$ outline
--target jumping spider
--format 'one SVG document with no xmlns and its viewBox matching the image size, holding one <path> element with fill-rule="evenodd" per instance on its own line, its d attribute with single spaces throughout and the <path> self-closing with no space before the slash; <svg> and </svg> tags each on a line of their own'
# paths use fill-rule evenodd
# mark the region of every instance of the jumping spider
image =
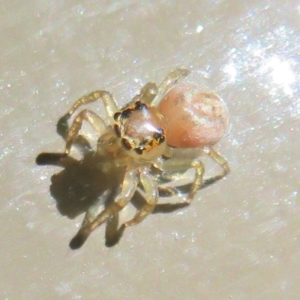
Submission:
<svg viewBox="0 0 300 300">
<path fill-rule="evenodd" d="M 80 106 L 102 99 L 108 119 L 108 125 L 102 118 L 92 111 L 85 109 L 76 115 L 66 137 L 66 145 L 64 153 L 57 154 L 57 157 L 64 157 L 69 155 L 72 146 L 84 121 L 89 123 L 99 136 L 98 147 L 108 155 L 112 156 L 116 165 L 122 167 L 126 166 L 126 171 L 120 192 L 113 203 L 91 220 L 85 220 L 78 232 L 69 244 L 72 249 L 81 247 L 93 230 L 124 208 L 131 200 L 139 184 L 144 189 L 146 203 L 136 214 L 133 218 L 122 225 L 124 228 L 139 223 L 148 215 L 152 213 L 159 199 L 159 189 L 163 189 L 151 171 L 153 167 L 161 171 L 161 178 L 165 174 L 192 169 L 196 171 L 187 196 L 183 198 L 182 203 L 190 203 L 198 189 L 203 185 L 204 166 L 200 159 L 203 154 L 207 155 L 223 168 L 223 172 L 211 179 L 220 179 L 230 171 L 227 161 L 211 147 L 221 139 L 228 124 L 228 116 L 227 109 L 224 103 L 216 94 L 201 92 L 197 86 L 188 84 L 177 84 L 190 73 L 186 69 L 176 69 L 167 76 L 158 87 L 153 83 L 147 83 L 135 97 L 124 107 L 120 109 L 112 95 L 108 92 L 103 90 L 95 91 L 77 100 L 66 115 L 69 119 Z M 37 160 L 48 154 L 43 152 Z"/>
</svg>

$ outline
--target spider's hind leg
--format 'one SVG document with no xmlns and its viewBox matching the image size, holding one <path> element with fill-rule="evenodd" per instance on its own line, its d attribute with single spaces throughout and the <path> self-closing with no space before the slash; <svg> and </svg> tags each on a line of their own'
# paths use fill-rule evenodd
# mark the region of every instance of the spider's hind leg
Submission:
<svg viewBox="0 0 300 300">
<path fill-rule="evenodd" d="M 228 163 L 226 159 L 220 154 L 211 147 L 206 147 L 205 146 L 204 151 L 207 155 L 219 165 L 222 167 L 223 171 L 224 172 L 216 176 L 217 178 L 221 178 L 226 176 L 230 171 L 230 168 Z"/>
</svg>

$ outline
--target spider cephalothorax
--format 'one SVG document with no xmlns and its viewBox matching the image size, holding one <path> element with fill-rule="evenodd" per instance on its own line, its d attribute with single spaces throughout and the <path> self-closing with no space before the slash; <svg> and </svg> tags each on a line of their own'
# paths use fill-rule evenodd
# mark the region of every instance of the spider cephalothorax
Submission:
<svg viewBox="0 0 300 300">
<path fill-rule="evenodd" d="M 120 138 L 123 148 L 130 152 L 132 156 L 139 160 L 150 160 L 158 156 L 162 155 L 166 147 L 165 138 L 166 125 L 165 125 L 163 116 L 157 108 L 148 105 L 139 101 L 121 111 L 115 113 L 114 117 L 115 123 L 114 127 L 117 137 Z"/>
<path fill-rule="evenodd" d="M 108 119 L 108 123 L 92 111 L 84 109 L 75 117 L 67 135 L 65 153 L 55 155 L 64 157 L 69 154 L 72 146 L 85 119 L 99 135 L 98 151 L 106 153 L 116 162 L 115 166 L 122 167 L 127 166 L 120 192 L 115 199 L 115 202 L 109 205 L 95 217 L 89 217 L 88 211 L 80 229 L 70 243 L 71 249 L 79 248 L 85 241 L 92 231 L 127 205 L 132 198 L 139 185 L 144 189 L 146 203 L 136 214 L 133 218 L 122 225 L 124 227 L 130 226 L 140 222 L 153 211 L 157 203 L 159 196 L 158 190 L 165 189 L 157 184 L 157 177 L 153 173 L 153 166 L 163 174 L 194 169 L 195 173 L 188 194 L 182 199 L 182 203 L 189 203 L 203 183 L 204 168 L 200 158 L 204 154 L 209 156 L 223 168 L 222 173 L 210 178 L 211 182 L 224 176 L 230 171 L 227 161 L 211 147 L 222 138 L 228 123 L 228 116 L 226 106 L 220 97 L 213 93 L 201 91 L 196 85 L 178 85 L 176 84 L 190 73 L 184 69 L 176 69 L 167 76 L 158 87 L 153 83 L 148 83 L 142 88 L 140 93 L 121 110 L 110 93 L 102 90 L 93 92 L 77 100 L 66 116 L 70 118 L 80 106 L 102 98 Z M 49 155 L 44 153 L 37 157 L 40 161 L 43 155 Z M 167 187 L 168 192 L 173 187 Z"/>
</svg>

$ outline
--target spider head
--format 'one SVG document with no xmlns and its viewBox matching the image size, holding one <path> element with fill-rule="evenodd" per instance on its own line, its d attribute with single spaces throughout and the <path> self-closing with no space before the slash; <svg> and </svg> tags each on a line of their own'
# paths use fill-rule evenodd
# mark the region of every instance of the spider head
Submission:
<svg viewBox="0 0 300 300">
<path fill-rule="evenodd" d="M 126 151 L 137 161 L 150 161 L 160 156 L 164 153 L 166 147 L 166 143 L 164 119 L 162 115 L 157 108 L 149 106 L 143 102 L 137 101 L 133 105 L 115 113 L 114 118 L 115 122 L 114 129 L 116 134 L 120 141 L 122 148 Z"/>
</svg>

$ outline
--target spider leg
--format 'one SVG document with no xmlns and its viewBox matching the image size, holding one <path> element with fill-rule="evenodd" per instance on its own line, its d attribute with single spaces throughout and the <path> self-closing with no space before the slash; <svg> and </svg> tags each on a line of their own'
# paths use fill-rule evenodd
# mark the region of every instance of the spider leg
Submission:
<svg viewBox="0 0 300 300">
<path fill-rule="evenodd" d="M 211 147 L 205 147 L 200 149 L 202 155 L 204 153 L 210 157 L 218 164 L 223 168 L 223 172 L 213 177 L 203 180 L 204 171 L 204 167 L 202 163 L 199 158 L 176 157 L 172 157 L 166 160 L 158 160 L 154 166 L 164 172 L 171 172 L 171 174 L 167 173 L 166 181 L 172 181 L 172 171 L 173 172 L 183 171 L 191 168 L 195 168 L 195 176 L 193 181 L 191 184 L 180 187 L 163 187 L 159 186 L 159 192 L 168 196 L 173 195 L 183 194 L 187 189 L 189 190 L 187 198 L 183 201 L 189 204 L 194 197 L 197 191 L 202 187 L 209 185 L 222 178 L 231 171 L 230 170 L 229 166 L 225 158 L 224 158 L 217 152 Z M 175 180 L 179 177 L 176 173 L 175 177 L 176 176 Z M 164 174 L 162 174 L 162 181 L 164 178 Z"/>
<path fill-rule="evenodd" d="M 58 162 L 62 159 L 69 155 L 72 146 L 76 138 L 84 120 L 88 122 L 99 135 L 100 137 L 105 133 L 106 129 L 106 125 L 102 118 L 93 112 L 89 110 L 83 110 L 76 116 L 72 124 L 67 133 L 65 151 L 62 153 L 41 153 L 37 156 L 36 160 L 37 164 L 41 164 Z"/>
<path fill-rule="evenodd" d="M 195 177 L 192 183 L 191 189 L 188 195 L 188 197 L 187 202 L 191 202 L 191 201 L 194 197 L 197 191 L 199 190 L 203 183 L 204 167 L 202 162 L 198 160 L 198 161 L 196 160 L 192 162 L 191 165 L 195 170 Z"/>
<path fill-rule="evenodd" d="M 155 83 L 149 82 L 145 84 L 145 85 L 141 90 L 139 95 L 140 99 L 140 101 L 145 103 L 150 104 L 155 97 L 157 93 L 158 89 L 157 85 Z"/>
<path fill-rule="evenodd" d="M 192 168 L 195 169 L 195 175 L 193 180 L 190 186 L 187 199 L 184 200 L 185 203 L 190 203 L 193 199 L 196 193 L 201 187 L 203 184 L 204 166 L 202 162 L 198 159 L 180 158 L 175 158 L 168 160 L 164 161 L 162 167 L 161 165 L 162 170 L 167 170 L 168 172 L 172 172 L 176 171 L 185 170 Z M 180 189 L 169 187 L 165 188 L 167 189 L 160 188 L 160 191 L 163 191 L 170 194 L 176 194 L 180 193 Z"/>
<path fill-rule="evenodd" d="M 84 120 L 88 122 L 92 127 L 99 135 L 100 137 L 104 133 L 106 129 L 106 125 L 102 118 L 92 111 L 88 110 L 83 110 L 76 116 L 68 132 L 68 134 L 66 140 L 65 153 L 67 156 L 70 152 L 71 147 L 75 140 L 81 127 Z"/>
<path fill-rule="evenodd" d="M 149 214 L 151 214 L 155 207 L 157 203 L 159 197 L 158 192 L 158 188 L 156 183 L 153 179 L 151 174 L 149 173 L 148 168 L 149 167 L 144 167 L 140 173 L 140 180 L 143 186 L 146 193 L 146 202 L 147 202 L 136 214 L 132 219 L 124 223 L 123 226 L 127 227 L 130 226 L 135 225 L 139 223 L 145 219 Z"/>
<path fill-rule="evenodd" d="M 223 168 L 223 173 L 216 176 L 217 177 L 221 176 L 221 178 L 225 176 L 230 172 L 230 168 L 228 163 L 227 160 L 211 147 L 206 147 L 203 149 L 206 154 L 210 156 L 213 160 Z"/>
<path fill-rule="evenodd" d="M 230 172 L 230 168 L 226 159 L 220 154 L 211 147 L 204 147 L 202 151 L 212 158 L 216 163 L 222 167 L 223 172 L 207 179 L 203 180 L 204 169 L 203 164 L 198 160 L 175 158 L 169 160 L 163 161 L 161 160 L 156 163 L 158 163 L 157 167 L 163 171 L 172 172 L 175 174 L 170 173 L 162 174 L 158 179 L 171 182 L 171 181 L 178 180 L 179 175 L 175 172 L 180 170 L 184 170 L 188 169 L 192 167 L 196 170 L 195 178 L 193 183 L 175 187 L 161 186 L 157 186 L 161 197 L 168 197 L 185 194 L 189 191 L 188 199 L 184 202 L 190 202 L 194 196 L 198 189 L 206 187 L 212 184 L 221 179 L 225 176 Z"/>
<path fill-rule="evenodd" d="M 135 96 L 133 98 L 130 102 L 126 104 L 126 106 L 130 106 L 137 102 L 138 101 L 140 101 L 147 104 L 150 104 L 152 100 L 153 100 L 157 93 L 157 91 L 158 89 L 156 84 L 151 82 L 148 82 L 142 87 L 139 93 Z"/>
<path fill-rule="evenodd" d="M 167 75 L 158 88 L 158 91 L 154 99 L 152 100 L 151 105 L 157 107 L 160 102 L 169 89 L 173 87 L 174 85 L 187 76 L 190 72 L 189 70 L 185 69 L 178 69 L 180 68 L 176 69 Z"/>
<path fill-rule="evenodd" d="M 171 148 L 167 156 L 170 159 L 159 159 L 152 165 L 161 172 L 156 176 L 157 180 L 168 182 L 178 180 L 181 175 L 180 173 L 192 167 L 193 159 L 189 157 L 188 151 L 183 157 L 176 157 L 175 150 Z M 203 185 L 207 186 L 221 179 L 225 176 L 230 172 L 230 168 L 228 163 L 226 159 L 219 153 L 211 147 L 207 146 L 202 148 L 194 148 L 200 154 L 192 157 L 196 157 L 199 161 L 201 155 L 207 155 L 219 165 L 224 171 L 212 177 L 208 178 L 203 181 Z M 163 187 L 159 187 L 160 189 L 164 189 Z"/>
<path fill-rule="evenodd" d="M 76 110 L 81 106 L 88 103 L 96 101 L 100 99 L 102 99 L 103 102 L 106 110 L 107 115 L 111 118 L 113 118 L 114 113 L 119 110 L 116 102 L 113 97 L 109 92 L 101 90 L 99 90 L 88 94 L 78 99 L 74 104 L 67 114 L 69 117 L 73 115 Z"/>
<path fill-rule="evenodd" d="M 93 230 L 94 230 L 103 223 L 110 217 L 114 215 L 125 207 L 129 202 L 132 198 L 137 186 L 138 178 L 136 169 L 131 167 L 129 170 L 129 167 L 125 175 L 121 191 L 119 195 L 116 198 L 115 202 L 110 205 L 97 216 L 93 221 L 84 223 L 70 243 L 70 248 L 75 249 L 80 248 L 84 243 Z"/>
<path fill-rule="evenodd" d="M 192 187 L 192 183 L 189 183 L 181 185 L 175 187 L 163 186 L 158 185 L 159 197 L 165 197 L 180 196 L 188 194 Z M 213 177 L 205 179 L 203 179 L 203 182 L 199 189 L 202 189 L 209 186 L 219 180 L 223 178 L 225 176 L 222 174 L 220 174 Z"/>
</svg>

